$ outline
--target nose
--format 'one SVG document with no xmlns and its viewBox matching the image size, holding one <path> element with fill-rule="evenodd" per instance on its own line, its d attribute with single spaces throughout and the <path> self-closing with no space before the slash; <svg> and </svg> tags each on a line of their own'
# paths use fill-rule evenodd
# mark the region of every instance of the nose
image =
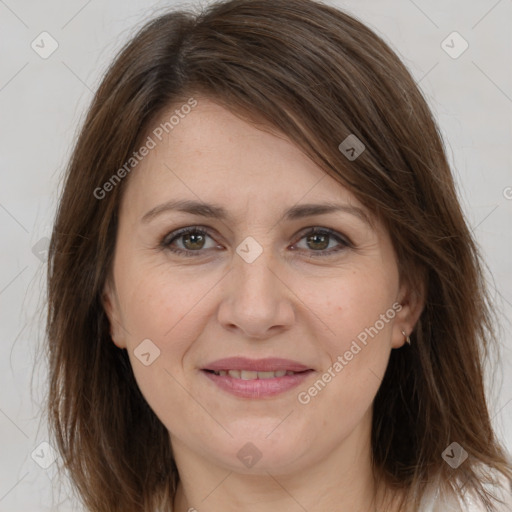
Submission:
<svg viewBox="0 0 512 512">
<path fill-rule="evenodd" d="M 265 339 L 287 330 L 292 326 L 295 320 L 295 309 L 293 303 L 294 294 L 286 284 L 282 267 L 276 264 L 267 248 L 255 261 L 249 263 L 237 254 L 234 255 L 233 267 L 227 278 L 222 299 L 218 312 L 218 321 L 224 328 L 249 338 L 258 339 Z"/>
</svg>

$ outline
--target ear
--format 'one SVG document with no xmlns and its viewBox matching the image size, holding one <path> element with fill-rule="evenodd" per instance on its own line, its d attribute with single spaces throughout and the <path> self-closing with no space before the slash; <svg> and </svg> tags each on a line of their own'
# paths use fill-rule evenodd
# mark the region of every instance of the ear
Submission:
<svg viewBox="0 0 512 512">
<path fill-rule="evenodd" d="M 110 335 L 113 342 L 117 347 L 124 349 L 126 348 L 126 338 L 125 334 L 126 332 L 122 324 L 120 307 L 114 283 L 109 279 L 106 280 L 102 295 L 102 303 L 110 324 Z"/>
<path fill-rule="evenodd" d="M 419 283 L 414 286 L 405 282 L 401 285 L 398 297 L 398 301 L 401 306 L 395 317 L 393 328 L 392 343 L 392 348 L 399 348 L 403 346 L 406 341 L 406 337 L 411 335 L 414 330 L 424 308 L 426 292 L 425 280 L 423 279 Z"/>
</svg>

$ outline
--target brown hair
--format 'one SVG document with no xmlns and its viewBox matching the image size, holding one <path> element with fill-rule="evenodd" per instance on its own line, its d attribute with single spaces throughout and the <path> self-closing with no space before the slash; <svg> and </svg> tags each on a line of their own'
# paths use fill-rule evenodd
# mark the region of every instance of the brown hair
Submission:
<svg viewBox="0 0 512 512">
<path fill-rule="evenodd" d="M 392 351 L 387 371 L 374 402 L 372 438 L 374 473 L 391 487 L 404 489 L 408 502 L 415 510 L 428 482 L 439 475 L 444 486 L 458 490 L 457 481 L 478 492 L 485 503 L 491 502 L 477 469 L 481 463 L 512 479 L 512 469 L 494 435 L 484 393 L 483 364 L 495 335 L 478 251 L 461 211 L 440 135 L 429 108 L 408 71 L 387 44 L 362 23 L 338 9 L 310 0 L 236 0 L 213 3 L 198 14 L 184 11 L 166 13 L 148 23 L 117 56 L 96 93 L 71 158 L 51 240 L 48 271 L 48 351 L 50 388 L 48 406 L 51 431 L 74 485 L 90 511 L 152 511 L 160 504 L 170 509 L 178 478 L 167 430 L 147 404 L 136 384 L 126 351 L 116 347 L 110 337 L 109 324 L 102 303 L 102 290 L 111 270 L 116 239 L 118 207 L 128 176 L 99 200 L 95 194 L 129 159 L 161 110 L 195 94 L 207 96 L 249 120 L 259 120 L 285 134 L 328 174 L 344 185 L 388 227 L 398 259 L 402 279 L 425 291 L 425 306 L 409 347 Z M 469 459 L 455 471 L 446 464 L 440 454 L 455 440 L 469 453 Z M 349 162 L 337 147 L 349 134 L 355 134 L 367 148 L 356 160 Z"/>
</svg>

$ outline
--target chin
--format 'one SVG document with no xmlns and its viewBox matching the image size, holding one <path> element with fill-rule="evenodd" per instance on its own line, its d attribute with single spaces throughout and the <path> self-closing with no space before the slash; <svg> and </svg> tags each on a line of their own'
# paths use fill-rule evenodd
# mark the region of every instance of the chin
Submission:
<svg viewBox="0 0 512 512">
<path fill-rule="evenodd" d="M 244 474 L 285 474 L 298 469 L 300 465 L 299 460 L 303 463 L 305 454 L 311 454 L 311 446 L 307 441 L 308 437 L 303 435 L 297 430 L 284 429 L 282 425 L 278 427 L 283 418 L 267 418 L 259 422 L 253 422 L 251 428 L 241 427 L 237 429 L 231 425 L 227 428 L 234 436 L 221 445 L 210 446 L 208 450 L 219 463 L 231 471 Z M 252 430 L 255 435 L 249 435 L 248 430 Z M 218 451 L 222 445 L 222 454 Z M 309 437 L 310 443 L 313 438 Z"/>
</svg>

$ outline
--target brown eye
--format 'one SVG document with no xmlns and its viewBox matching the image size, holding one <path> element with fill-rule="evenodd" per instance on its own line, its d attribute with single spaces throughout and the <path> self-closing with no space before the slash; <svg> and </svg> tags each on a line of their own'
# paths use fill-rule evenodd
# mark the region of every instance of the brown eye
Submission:
<svg viewBox="0 0 512 512">
<path fill-rule="evenodd" d="M 200 233 L 193 232 L 182 235 L 183 244 L 186 249 L 200 249 L 203 247 L 205 240 L 205 235 Z"/>
<path fill-rule="evenodd" d="M 168 235 L 161 241 L 161 246 L 173 252 L 181 254 L 199 253 L 203 253 L 202 249 L 206 250 L 213 247 L 205 247 L 207 239 L 212 237 L 204 230 L 196 227 L 190 227 L 179 230 Z M 181 243 L 181 247 L 176 245 L 177 243 Z"/>
<path fill-rule="evenodd" d="M 313 249 L 325 250 L 328 247 L 330 239 L 330 235 L 326 234 L 319 234 L 315 233 L 307 237 L 307 243 L 311 245 L 308 246 Z"/>
<path fill-rule="evenodd" d="M 353 246 L 349 241 L 339 234 L 326 228 L 314 228 L 304 234 L 301 240 L 306 239 L 306 247 L 309 251 L 311 256 L 327 256 Z M 330 245 L 332 249 L 328 249 Z"/>
</svg>

